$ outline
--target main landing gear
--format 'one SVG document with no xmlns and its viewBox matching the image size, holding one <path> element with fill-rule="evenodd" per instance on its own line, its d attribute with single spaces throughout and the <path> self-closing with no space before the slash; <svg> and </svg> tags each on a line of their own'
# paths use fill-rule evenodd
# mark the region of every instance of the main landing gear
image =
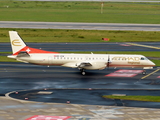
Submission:
<svg viewBox="0 0 160 120">
<path fill-rule="evenodd" d="M 84 69 L 80 68 L 79 69 L 80 71 L 83 76 L 87 74 L 86 73 Z"/>
<path fill-rule="evenodd" d="M 84 71 L 82 71 L 81 74 L 84 75 L 87 73 Z"/>
</svg>

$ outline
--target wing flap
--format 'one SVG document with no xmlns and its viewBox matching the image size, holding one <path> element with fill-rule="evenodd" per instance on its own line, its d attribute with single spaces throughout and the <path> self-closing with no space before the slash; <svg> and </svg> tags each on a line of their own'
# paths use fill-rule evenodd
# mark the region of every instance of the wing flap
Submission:
<svg viewBox="0 0 160 120">
<path fill-rule="evenodd" d="M 92 66 L 92 64 L 88 62 L 83 62 L 81 63 L 80 63 L 78 67 L 81 68 Z"/>
<path fill-rule="evenodd" d="M 79 62 L 81 63 L 77 62 L 68 62 L 70 63 L 66 63 L 61 66 L 67 67 L 76 68 L 82 68 L 92 66 L 92 64 L 88 62 Z"/>
</svg>

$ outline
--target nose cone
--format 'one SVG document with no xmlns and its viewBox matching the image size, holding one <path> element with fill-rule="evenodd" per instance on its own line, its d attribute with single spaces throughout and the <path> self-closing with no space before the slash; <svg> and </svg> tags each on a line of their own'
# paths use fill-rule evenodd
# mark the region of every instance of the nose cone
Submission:
<svg viewBox="0 0 160 120">
<path fill-rule="evenodd" d="M 143 66 L 143 69 L 153 69 L 153 68 L 155 65 L 155 63 L 151 62 L 153 61 L 148 60 L 144 68 Z"/>
<path fill-rule="evenodd" d="M 156 65 L 156 64 L 151 61 L 150 60 L 150 64 L 152 67 Z"/>
</svg>

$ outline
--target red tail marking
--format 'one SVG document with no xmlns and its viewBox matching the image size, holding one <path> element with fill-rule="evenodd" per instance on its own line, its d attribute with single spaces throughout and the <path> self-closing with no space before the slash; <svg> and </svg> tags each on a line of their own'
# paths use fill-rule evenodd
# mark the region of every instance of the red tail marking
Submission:
<svg viewBox="0 0 160 120">
<path fill-rule="evenodd" d="M 28 54 L 37 53 L 47 53 L 45 54 L 49 53 L 58 54 L 58 52 L 52 52 L 38 49 L 27 47 L 29 46 L 27 46 L 23 48 L 19 51 L 13 54 L 14 55 L 18 55 L 18 53 L 22 51 L 26 51 Z"/>
</svg>

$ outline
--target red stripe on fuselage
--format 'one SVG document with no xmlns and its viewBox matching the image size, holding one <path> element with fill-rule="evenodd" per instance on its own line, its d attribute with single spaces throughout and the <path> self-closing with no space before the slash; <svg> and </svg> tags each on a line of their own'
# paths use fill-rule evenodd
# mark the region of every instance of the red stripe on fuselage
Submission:
<svg viewBox="0 0 160 120">
<path fill-rule="evenodd" d="M 29 46 L 27 46 L 23 48 L 19 51 L 13 54 L 14 55 L 18 55 L 18 53 L 22 51 L 26 51 L 28 54 L 35 53 L 51 53 L 58 54 L 58 52 L 52 52 L 38 49 L 27 47 Z"/>
</svg>

